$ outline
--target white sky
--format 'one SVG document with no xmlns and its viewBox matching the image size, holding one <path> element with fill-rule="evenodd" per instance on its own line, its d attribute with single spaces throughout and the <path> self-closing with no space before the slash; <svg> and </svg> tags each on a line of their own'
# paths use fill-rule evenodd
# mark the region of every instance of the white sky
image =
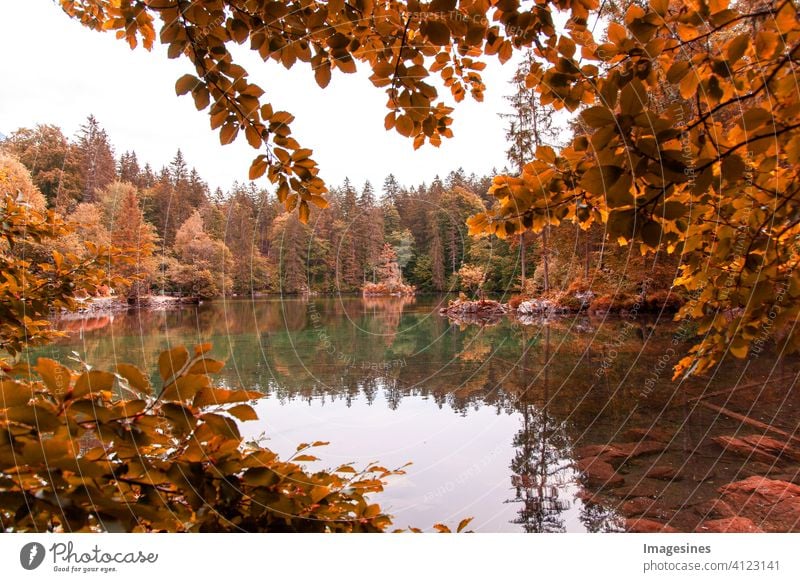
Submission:
<svg viewBox="0 0 800 582">
<path fill-rule="evenodd" d="M 234 180 L 245 181 L 251 159 L 257 154 L 242 137 L 233 144 L 222 147 L 209 126 L 207 113 L 196 111 L 191 96 L 176 97 L 174 83 L 184 73 L 195 73 L 187 59 L 169 60 L 159 44 L 150 53 L 139 47 L 133 51 L 111 33 L 95 33 L 68 18 L 53 0 L 24 0 L 6 4 L 0 24 L 0 42 L 4 56 L 0 64 L 0 132 L 8 135 L 17 128 L 42 123 L 58 124 L 70 138 L 91 112 L 108 132 L 117 155 L 133 148 L 142 164 L 149 161 L 156 171 L 172 158 L 177 148 L 182 149 L 188 161 L 212 187 L 228 188 Z M 386 174 L 393 172 L 403 184 L 411 185 L 462 166 L 469 173 L 481 174 L 505 166 L 504 122 L 496 114 L 508 109 L 502 96 L 510 91 L 513 62 L 500 66 L 494 57 L 487 57 L 489 64 L 483 73 L 487 88 L 483 104 L 468 98 L 457 106 L 453 127 L 455 136 L 437 148 L 426 145 L 415 152 L 409 139 L 383 129 L 386 95 L 369 82 L 366 66 L 353 76 L 335 73 L 327 90 L 318 89 L 309 66 L 299 62 L 290 72 L 245 50 L 240 61 L 277 110 L 285 109 L 296 115 L 292 134 L 303 146 L 312 148 L 323 178 L 330 185 L 338 185 L 347 175 L 358 185 L 368 178 L 378 190 Z M 268 187 L 267 179 L 260 179 L 259 185 Z"/>
</svg>

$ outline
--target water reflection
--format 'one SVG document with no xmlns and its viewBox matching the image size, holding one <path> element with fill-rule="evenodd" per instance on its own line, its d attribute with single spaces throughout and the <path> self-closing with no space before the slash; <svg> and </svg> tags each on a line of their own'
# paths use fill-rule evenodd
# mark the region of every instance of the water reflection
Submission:
<svg viewBox="0 0 800 582">
<path fill-rule="evenodd" d="M 268 299 L 216 302 L 173 311 L 135 312 L 61 321 L 58 326 L 71 335 L 58 343 L 30 354 L 66 358 L 72 352 L 100 367 L 127 360 L 153 371 L 158 352 L 173 345 L 213 342 L 215 355 L 228 360 L 220 381 L 265 392 L 264 423 L 250 432 L 267 432 L 277 449 L 314 437 L 335 443 L 324 455 L 332 466 L 341 454 L 342 461 L 414 462 L 406 480 L 388 488 L 385 500 L 398 518 L 398 524 L 426 525 L 450 517 L 476 516 L 472 526 L 480 531 L 619 531 L 626 518 L 659 511 L 680 529 L 691 530 L 697 520 L 690 509 L 715 497 L 718 486 L 756 472 L 751 461 L 722 456 L 712 438 L 741 430 L 741 423 L 692 403 L 691 398 L 702 393 L 771 377 L 778 372 L 769 356 L 750 363 L 744 376 L 738 366 L 726 362 L 710 380 L 675 385 L 666 373 L 653 374 L 675 339 L 676 325 L 667 321 L 568 317 L 515 323 L 505 319 L 491 326 L 467 325 L 440 317 L 436 312 L 448 299 L 435 297 Z M 740 401 L 745 412 L 758 400 L 774 425 L 796 431 L 798 395 L 772 383 L 754 395 L 744 390 L 727 396 L 726 406 L 735 408 Z M 594 454 L 614 465 L 593 464 L 616 475 L 613 482 L 583 470 L 578 464 Z M 682 479 L 652 478 L 654 466 L 665 476 L 672 466 Z M 796 374 L 793 363 L 782 363 L 781 375 Z"/>
</svg>

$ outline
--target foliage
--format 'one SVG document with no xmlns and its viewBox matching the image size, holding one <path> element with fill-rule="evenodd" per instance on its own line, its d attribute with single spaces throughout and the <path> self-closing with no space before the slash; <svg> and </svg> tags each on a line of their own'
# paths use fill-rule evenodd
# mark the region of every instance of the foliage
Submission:
<svg viewBox="0 0 800 582">
<path fill-rule="evenodd" d="M 733 8 L 726 0 L 694 0 L 679 8 L 664 0 L 653 0 L 646 6 L 630 5 L 623 21 L 609 23 L 606 42 L 598 42 L 586 27 L 573 20 L 564 35 L 536 49 L 539 60 L 526 81 L 540 93 L 542 102 L 573 111 L 583 104 L 581 119 L 584 129 L 560 152 L 541 146 L 519 176 L 497 176 L 490 191 L 499 203 L 489 212 L 476 215 L 470 222 L 472 233 L 491 233 L 504 237 L 529 229 L 538 231 L 566 220 L 575 220 L 584 228 L 603 221 L 612 240 L 635 245 L 644 253 L 680 250 L 685 254 L 675 283 L 692 297 L 676 316 L 697 321 L 700 340 L 676 368 L 676 374 L 706 372 L 728 351 L 741 359 L 748 354 L 750 342 L 762 332 L 785 340 L 786 349 L 800 348 L 800 337 L 793 328 L 800 309 L 800 273 L 796 270 L 799 200 L 797 187 L 800 135 L 796 88 L 790 80 L 800 44 L 800 21 L 795 3 L 780 0 L 753 7 L 745 3 Z"/>
<path fill-rule="evenodd" d="M 16 194 L 20 203 L 24 203 L 38 211 L 44 211 L 46 207 L 46 201 L 43 195 L 32 181 L 30 173 L 25 166 L 14 157 L 0 151 L 0 191 Z"/>
<path fill-rule="evenodd" d="M 95 294 L 99 286 L 106 284 L 120 285 L 123 281 L 108 270 L 131 260 L 124 256 L 116 249 L 87 242 L 82 256 L 72 253 L 62 253 L 52 248 L 63 238 L 71 233 L 70 226 L 53 211 L 37 211 L 8 191 L 3 191 L 0 201 L 0 269 L 3 279 L 0 283 L 0 349 L 13 355 L 28 346 L 44 343 L 57 335 L 47 318 L 53 310 L 75 310 L 81 294 Z M 27 254 L 32 245 L 38 246 L 35 258 Z"/>
<path fill-rule="evenodd" d="M 486 272 L 481 266 L 470 264 L 463 264 L 457 273 L 461 289 L 468 292 L 480 292 L 486 280 Z"/>
<path fill-rule="evenodd" d="M 77 145 L 70 143 L 59 127 L 51 125 L 37 125 L 34 129 L 22 128 L 12 133 L 2 144 L 2 149 L 19 159 L 30 171 L 33 182 L 46 198 L 49 204 L 62 210 L 66 209 L 75 201 L 80 199 L 83 191 L 83 182 Z"/>
<path fill-rule="evenodd" d="M 111 237 L 107 225 L 107 221 L 103 211 L 97 204 L 87 203 L 79 203 L 74 210 L 66 219 L 73 229 L 71 233 L 62 239 L 58 249 L 63 253 L 74 252 L 80 256 L 85 255 L 85 242 L 90 241 L 100 245 L 107 246 L 111 245 Z"/>
<path fill-rule="evenodd" d="M 377 532 L 386 530 L 392 520 L 365 496 L 382 490 L 384 478 L 401 472 L 374 465 L 360 471 L 346 464 L 330 472 L 308 470 L 300 464 L 317 460 L 308 450 L 327 443 L 300 444 L 292 457 L 282 461 L 273 451 L 243 438 L 237 422 L 258 419 L 252 401 L 263 396 L 258 392 L 215 387 L 209 375 L 218 372 L 224 364 L 208 357 L 209 343 L 196 347 L 192 355 L 182 346 L 162 353 L 158 359 L 159 386 L 156 393 L 145 373 L 128 364 L 119 364 L 113 373 L 83 366 L 75 370 L 41 357 L 35 366 L 20 365 L 4 369 L 0 385 L 0 527 L 5 531 L 188 531 L 311 532 Z"/>
<path fill-rule="evenodd" d="M 378 283 L 367 283 L 363 286 L 362 291 L 364 295 L 414 295 L 414 288 L 403 283 L 402 274 L 400 267 L 397 260 L 397 255 L 393 248 L 390 244 L 385 243 L 378 259 L 377 269 L 376 267 Z"/>
<path fill-rule="evenodd" d="M 234 62 L 230 47 L 247 42 L 265 60 L 273 60 L 290 68 L 300 61 L 309 65 L 319 86 L 327 87 L 333 70 L 351 74 L 359 61 L 371 68 L 373 84 L 386 90 L 390 110 L 384 126 L 412 139 L 416 148 L 427 142 L 438 147 L 444 137 L 451 137 L 451 108 L 439 99 L 439 92 L 427 77 L 436 72 L 454 100 L 462 101 L 468 90 L 475 100 L 482 100 L 484 87 L 480 72 L 486 65 L 477 59 L 481 54 L 497 55 L 501 63 L 510 59 L 514 45 L 536 33 L 554 34 L 548 10 L 531 12 L 524 26 L 518 26 L 518 2 L 500 2 L 493 9 L 498 25 L 489 26 L 489 3 L 462 2 L 460 12 L 454 0 L 435 1 L 428 6 L 399 2 L 316 3 L 277 2 L 263 5 L 241 0 L 170 1 L 121 3 L 104 0 L 59 0 L 65 12 L 93 30 L 113 30 L 133 48 L 140 42 L 149 50 L 158 36 L 172 58 L 186 57 L 194 66 L 196 75 L 186 74 L 176 82 L 176 93 L 192 95 L 196 108 L 209 111 L 212 128 L 218 130 L 222 145 L 234 141 L 243 129 L 248 144 L 264 151 L 251 164 L 250 179 L 266 174 L 277 187 L 278 197 L 290 210 L 296 208 L 302 221 L 308 220 L 311 205 L 324 207 L 326 187 L 311 156 L 312 150 L 302 147 L 291 135 L 290 124 L 295 118 L 287 111 L 277 111 L 263 98 L 265 90 L 249 81 L 246 69 Z M 593 0 L 584 3 L 561 2 L 578 18 L 585 18 Z M 515 32 L 501 33 L 500 24 Z"/>
<path fill-rule="evenodd" d="M 223 294 L 231 285 L 229 274 L 233 263 L 229 249 L 222 241 L 215 241 L 206 233 L 203 220 L 199 211 L 195 211 L 177 231 L 174 248 L 177 259 L 168 270 L 168 279 L 180 291 L 191 296 L 202 298 L 211 298 Z"/>
<path fill-rule="evenodd" d="M 154 255 L 157 239 L 155 228 L 145 220 L 140 204 L 138 190 L 131 184 L 114 182 L 101 192 L 97 193 L 105 215 L 112 244 L 117 247 L 123 249 L 130 258 L 129 262 L 116 266 L 115 273 L 123 280 L 131 283 L 116 285 L 122 293 L 133 297 L 146 294 L 157 267 L 157 261 Z"/>
</svg>

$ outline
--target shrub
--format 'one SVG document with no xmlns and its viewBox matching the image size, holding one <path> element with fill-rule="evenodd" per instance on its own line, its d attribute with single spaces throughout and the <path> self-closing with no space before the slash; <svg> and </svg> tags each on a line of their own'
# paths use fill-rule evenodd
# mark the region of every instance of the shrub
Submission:
<svg viewBox="0 0 800 582">
<path fill-rule="evenodd" d="M 512 309 L 517 309 L 524 299 L 522 295 L 516 294 L 511 296 L 508 302 L 508 306 Z"/>
</svg>

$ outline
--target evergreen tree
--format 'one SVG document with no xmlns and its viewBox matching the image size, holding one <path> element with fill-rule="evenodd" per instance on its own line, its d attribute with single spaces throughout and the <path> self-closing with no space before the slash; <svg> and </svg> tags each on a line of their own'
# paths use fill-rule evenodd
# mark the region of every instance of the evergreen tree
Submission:
<svg viewBox="0 0 800 582">
<path fill-rule="evenodd" d="M 87 202 L 95 202 L 98 198 L 98 192 L 106 187 L 116 179 L 116 162 L 113 151 L 105 131 L 93 115 L 89 115 L 86 121 L 80 128 L 78 133 L 77 148 L 83 180 L 83 200 Z"/>
<path fill-rule="evenodd" d="M 390 173 L 384 180 L 383 189 L 384 200 L 389 204 L 393 206 L 397 204 L 397 200 L 401 191 L 401 187 L 394 175 Z"/>
<path fill-rule="evenodd" d="M 141 179 L 141 172 L 135 151 L 126 152 L 121 155 L 118 166 L 118 172 L 119 180 L 123 182 L 128 182 L 133 184 L 140 188 L 145 187 Z"/>
<path fill-rule="evenodd" d="M 430 253 L 431 279 L 432 288 L 437 291 L 441 291 L 445 289 L 444 255 L 439 228 L 432 228 L 432 240 Z"/>
<path fill-rule="evenodd" d="M 376 207 L 374 191 L 369 181 L 364 184 L 358 203 L 360 212 L 358 220 L 358 233 L 361 240 L 362 263 L 363 281 L 375 281 L 377 267 L 383 243 L 383 214 L 380 208 Z"/>
<path fill-rule="evenodd" d="M 526 80 L 535 61 L 534 53 L 529 50 L 525 54 L 511 81 L 514 92 L 506 98 L 512 109 L 511 113 L 500 114 L 501 117 L 509 120 L 506 132 L 506 138 L 509 144 L 506 154 L 509 161 L 515 166 L 517 173 L 521 174 L 523 167 L 528 160 L 532 159 L 537 148 L 543 145 L 551 145 L 557 136 L 557 130 L 553 125 L 552 112 L 541 105 L 534 90 L 527 87 Z M 550 244 L 548 244 L 549 228 L 544 228 L 541 233 L 542 247 L 541 255 L 544 292 L 550 289 L 549 265 Z M 520 234 L 517 242 L 520 254 L 521 274 L 521 286 L 524 291 L 526 284 L 526 270 L 528 238 Z"/>
</svg>

